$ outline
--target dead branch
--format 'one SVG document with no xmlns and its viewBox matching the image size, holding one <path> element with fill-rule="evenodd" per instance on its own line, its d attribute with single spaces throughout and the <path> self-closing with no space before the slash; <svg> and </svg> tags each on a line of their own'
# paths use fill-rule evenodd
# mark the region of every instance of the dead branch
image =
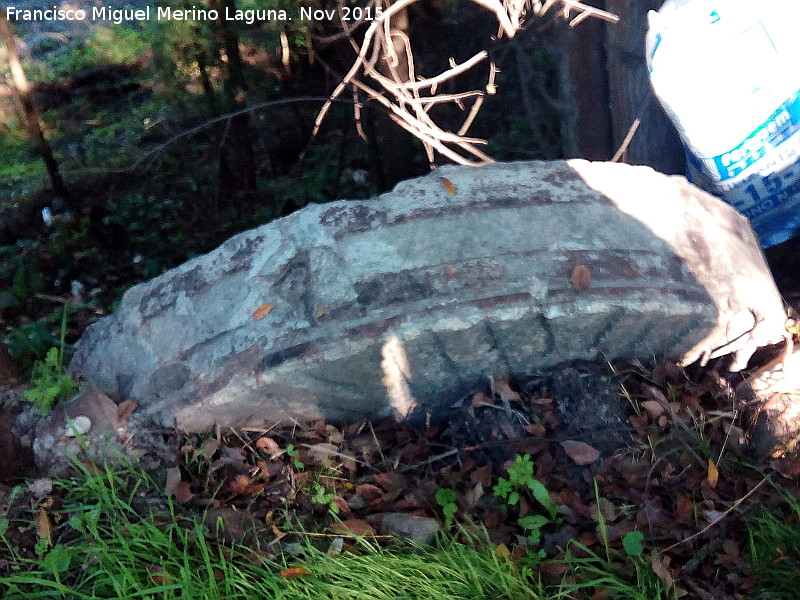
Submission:
<svg viewBox="0 0 800 600">
<path fill-rule="evenodd" d="M 437 94 L 438 86 L 453 79 L 488 59 L 488 53 L 483 50 L 459 65 L 451 57 L 449 68 L 430 78 L 417 75 L 410 40 L 404 32 L 393 26 L 392 19 L 419 0 L 399 0 L 382 7 L 379 0 L 371 0 L 369 5 L 377 16 L 369 24 L 359 45 L 352 36 L 354 29 L 368 22 L 354 23 L 342 22 L 342 33 L 348 37 L 356 53 L 354 63 L 320 111 L 315 122 L 312 137 L 316 135 L 332 104 L 348 87 L 364 93 L 367 98 L 379 103 L 389 110 L 393 121 L 423 142 L 429 161 L 433 166 L 436 152 L 460 165 L 480 166 L 494 161 L 476 147 L 487 142 L 466 135 L 482 104 L 485 94 L 495 94 L 495 77 L 497 70 L 493 62 L 489 61 L 489 72 L 485 89 L 449 94 Z M 527 17 L 540 18 L 559 1 L 563 8 L 563 16 L 573 27 L 590 16 L 614 22 L 618 20 L 617 16 L 575 0 L 487 0 L 471 0 L 494 14 L 499 26 L 498 37 L 513 38 L 524 25 Z M 428 115 L 432 106 L 450 104 L 467 113 L 456 134 L 445 131 Z M 465 101 L 474 99 L 468 111 Z M 336 36 L 323 39 L 333 40 Z"/>
</svg>

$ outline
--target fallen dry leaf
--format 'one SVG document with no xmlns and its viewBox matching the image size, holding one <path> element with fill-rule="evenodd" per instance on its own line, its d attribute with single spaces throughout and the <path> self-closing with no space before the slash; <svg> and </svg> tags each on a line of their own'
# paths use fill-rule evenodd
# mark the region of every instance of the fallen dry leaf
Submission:
<svg viewBox="0 0 800 600">
<path fill-rule="evenodd" d="M 138 402 L 134 399 L 128 399 L 120 403 L 117 407 L 117 424 L 120 425 L 127 421 L 138 406 Z"/>
<path fill-rule="evenodd" d="M 287 579 L 311 574 L 310 570 L 304 567 L 291 567 L 285 569 L 280 572 L 280 576 Z"/>
<path fill-rule="evenodd" d="M 480 499 L 484 494 L 484 486 L 478 481 L 472 488 L 468 488 L 463 494 L 463 498 L 464 508 L 470 511 L 474 509 Z"/>
<path fill-rule="evenodd" d="M 276 539 L 280 540 L 281 539 L 287 535 L 287 532 L 285 532 L 281 530 L 274 524 L 272 524 L 271 528 L 272 532 Z"/>
<path fill-rule="evenodd" d="M 651 564 L 653 572 L 658 576 L 668 589 L 674 585 L 674 580 L 669 568 L 670 559 L 668 556 L 655 554 L 657 555 L 651 556 Z"/>
<path fill-rule="evenodd" d="M 579 292 L 584 291 L 590 287 L 592 276 L 590 269 L 585 265 L 577 265 L 570 271 L 570 281 L 574 291 Z"/>
<path fill-rule="evenodd" d="M 166 476 L 165 492 L 169 495 L 173 496 L 177 496 L 177 489 L 181 481 L 180 467 L 172 467 L 167 469 Z"/>
<path fill-rule="evenodd" d="M 546 428 L 539 423 L 533 423 L 528 425 L 523 428 L 534 437 L 541 438 L 545 437 L 546 433 Z"/>
<path fill-rule="evenodd" d="M 502 543 L 495 546 L 495 553 L 497 557 L 505 560 L 511 562 L 511 553 L 506 544 Z"/>
<path fill-rule="evenodd" d="M 164 567 L 152 564 L 147 564 L 146 568 L 149 573 L 155 585 L 162 586 L 174 585 L 175 581 Z"/>
<path fill-rule="evenodd" d="M 379 486 L 388 492 L 405 490 L 409 487 L 407 478 L 403 474 L 396 471 L 388 471 L 390 472 L 376 473 L 374 476 L 375 481 Z"/>
<path fill-rule="evenodd" d="M 376 534 L 375 530 L 370 524 L 363 520 L 359 519 L 346 519 L 341 521 L 333 523 L 329 528 L 331 530 L 337 533 L 362 537 L 369 536 L 373 536 Z"/>
<path fill-rule="evenodd" d="M 451 181 L 444 177 L 439 177 L 440 180 L 450 196 L 455 195 L 456 191 L 456 187 Z"/>
<path fill-rule="evenodd" d="M 363 484 L 356 486 L 355 491 L 358 495 L 367 501 L 371 501 L 381 497 L 384 493 L 382 489 L 374 485 L 368 484 Z"/>
<path fill-rule="evenodd" d="M 492 482 L 492 464 L 488 464 L 477 468 L 470 474 L 470 481 L 474 483 L 479 483 L 485 487 L 489 487 Z"/>
<path fill-rule="evenodd" d="M 493 380 L 494 391 L 499 395 L 504 402 L 517 401 L 521 400 L 519 394 L 510 388 L 508 377 L 495 377 Z"/>
<path fill-rule="evenodd" d="M 94 476 L 102 476 L 106 474 L 105 470 L 94 463 L 86 460 L 81 460 L 80 462 L 87 472 Z"/>
<path fill-rule="evenodd" d="M 256 320 L 260 320 L 270 313 L 273 308 L 273 306 L 269 304 L 261 304 L 256 310 L 253 314 L 253 318 Z"/>
<path fill-rule="evenodd" d="M 647 434 L 646 428 L 648 423 L 648 417 L 646 413 L 643 413 L 639 415 L 632 414 L 627 418 L 636 431 L 638 437 L 645 438 Z"/>
<path fill-rule="evenodd" d="M 316 311 L 315 313 L 315 317 L 319 318 L 323 316 L 324 315 L 326 310 L 324 305 L 319 305 L 321 306 L 318 306 Z"/>
<path fill-rule="evenodd" d="M 267 436 L 262 436 L 256 440 L 256 446 L 258 449 L 271 456 L 280 453 L 281 449 L 277 442 L 273 439 Z"/>
<path fill-rule="evenodd" d="M 327 424 L 325 428 L 325 432 L 328 437 L 329 442 L 337 445 L 341 444 L 344 440 L 344 434 L 331 424 Z"/>
<path fill-rule="evenodd" d="M 770 461 L 770 467 L 787 479 L 792 479 L 800 477 L 800 460 L 792 458 L 778 458 Z"/>
<path fill-rule="evenodd" d="M 583 442 L 572 440 L 568 440 L 560 443 L 569 457 L 577 464 L 583 466 L 591 464 L 597 461 L 600 457 L 600 452 L 590 445 Z"/>
<path fill-rule="evenodd" d="M 645 401 L 641 401 L 641 405 L 647 412 L 652 418 L 657 418 L 663 414 L 664 414 L 665 410 L 664 406 L 660 403 L 654 400 L 649 400 Z"/>
<path fill-rule="evenodd" d="M 309 445 L 307 455 L 308 461 L 312 464 L 330 468 L 334 466 L 339 460 L 338 454 L 339 454 L 338 448 L 334 444 L 328 443 L 318 443 L 318 444 Z"/>
<path fill-rule="evenodd" d="M 471 403 L 472 407 L 476 408 L 484 406 L 494 406 L 494 401 L 485 394 L 478 392 L 473 395 Z"/>
<path fill-rule="evenodd" d="M 602 515 L 607 524 L 615 520 L 617 516 L 616 508 L 611 500 L 601 497 L 598 503 L 592 503 L 591 507 L 593 520 L 598 520 L 598 508 L 601 515 Z"/>
<path fill-rule="evenodd" d="M 231 491 L 235 494 L 241 494 L 245 493 L 250 485 L 251 481 L 250 477 L 245 474 L 237 474 L 231 484 Z"/>
<path fill-rule="evenodd" d="M 178 504 L 183 504 L 187 502 L 192 499 L 193 495 L 191 491 L 190 483 L 185 481 L 180 481 L 176 487 L 174 496 L 175 500 Z"/>
<path fill-rule="evenodd" d="M 570 567 L 566 562 L 554 562 L 544 562 L 539 568 L 541 573 L 553 578 L 559 578 L 569 571 Z"/>
<path fill-rule="evenodd" d="M 219 449 L 220 443 L 217 439 L 212 437 L 207 439 L 202 443 L 200 448 L 195 451 L 194 457 L 196 458 L 198 454 L 202 453 L 202 455 L 205 459 L 210 461 Z"/>
<path fill-rule="evenodd" d="M 40 507 L 34 518 L 37 536 L 41 539 L 46 539 L 50 545 L 52 542 L 51 538 L 52 534 L 52 524 L 49 516 L 46 510 L 42 507 Z"/>
<path fill-rule="evenodd" d="M 707 479 L 709 484 L 712 488 L 716 488 L 718 482 L 719 476 L 718 470 L 714 461 L 709 458 L 708 460 Z"/>
</svg>

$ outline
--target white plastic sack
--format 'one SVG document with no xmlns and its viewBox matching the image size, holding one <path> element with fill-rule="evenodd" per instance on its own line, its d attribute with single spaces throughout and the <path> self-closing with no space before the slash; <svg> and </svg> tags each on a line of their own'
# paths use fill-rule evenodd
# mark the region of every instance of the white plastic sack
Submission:
<svg viewBox="0 0 800 600">
<path fill-rule="evenodd" d="M 800 226 L 800 36 L 800 0 L 667 0 L 658 12 L 650 11 L 647 44 L 648 65 L 654 91 L 679 131 L 687 151 L 688 175 L 693 182 L 728 202 L 748 217 L 763 246 L 775 245 L 791 237 Z"/>
</svg>

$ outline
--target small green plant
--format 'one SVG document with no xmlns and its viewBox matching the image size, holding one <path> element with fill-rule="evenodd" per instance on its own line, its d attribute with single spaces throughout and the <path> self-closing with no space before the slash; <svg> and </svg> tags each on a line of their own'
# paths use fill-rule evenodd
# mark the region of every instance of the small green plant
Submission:
<svg viewBox="0 0 800 600">
<path fill-rule="evenodd" d="M 637 530 L 633 530 L 624 535 L 622 539 L 623 547 L 628 556 L 633 557 L 640 557 L 644 551 L 642 543 L 644 537 L 643 533 Z"/>
<path fill-rule="evenodd" d="M 32 388 L 24 392 L 25 399 L 37 405 L 41 413 L 48 413 L 58 401 L 68 398 L 76 393 L 78 389 L 78 384 L 74 379 L 63 371 L 63 363 L 65 347 L 65 339 L 67 316 L 67 310 L 65 305 L 62 316 L 60 343 L 59 347 L 53 347 L 48 350 L 44 360 L 34 364 L 31 380 Z"/>
<path fill-rule="evenodd" d="M 310 485 L 310 491 L 309 496 L 314 503 L 327 508 L 327 509 L 331 516 L 337 517 L 340 511 L 338 504 L 334 501 L 334 493 L 329 491 L 320 482 L 312 482 Z"/>
<path fill-rule="evenodd" d="M 564 562 L 569 566 L 571 577 L 563 580 L 560 590 L 564 597 L 589 597 L 588 594 L 602 590 L 605 598 L 623 598 L 631 600 L 669 600 L 677 597 L 655 573 L 649 561 L 639 556 L 631 556 L 631 560 L 622 562 L 616 560 L 612 562 L 573 539 L 568 545 Z M 637 534 L 629 538 L 629 543 L 637 539 Z M 632 531 L 629 535 L 641 533 Z"/>
<path fill-rule="evenodd" d="M 529 515 L 519 518 L 518 523 L 527 533 L 530 540 L 535 544 L 541 540 L 541 528 L 554 521 L 557 516 L 558 508 L 552 500 L 549 492 L 543 484 L 533 477 L 534 465 L 529 454 L 515 456 L 514 464 L 508 469 L 508 478 L 500 477 L 493 489 L 494 495 L 504 500 L 509 508 L 519 502 L 522 493 L 528 491 L 535 500 L 547 511 L 547 515 Z"/>
<path fill-rule="evenodd" d="M 37 362 L 34 366 L 31 381 L 33 387 L 24 392 L 25 399 L 35 404 L 43 414 L 50 412 L 58 401 L 68 398 L 76 393 L 78 389 L 78 384 L 72 377 L 64 373 L 62 369 L 62 361 L 63 353 L 54 347 L 49 350 L 43 362 Z"/>
<path fill-rule="evenodd" d="M 450 488 L 441 488 L 435 493 L 435 498 L 438 504 L 442 507 L 442 511 L 444 515 L 445 521 L 444 525 L 447 529 L 452 525 L 457 509 L 455 492 Z"/>
<path fill-rule="evenodd" d="M 53 334 L 45 320 L 38 320 L 20 326 L 9 333 L 6 339 L 6 344 L 9 351 L 23 368 L 32 370 L 34 364 L 45 357 L 49 349 L 58 345 L 58 338 Z"/>
<path fill-rule="evenodd" d="M 557 513 L 557 507 L 552 501 L 550 494 L 542 483 L 533 477 L 533 463 L 529 454 L 516 456 L 514 463 L 508 470 L 508 478 L 500 477 L 493 489 L 495 495 L 506 500 L 509 506 L 517 504 L 520 498 L 520 493 L 527 489 L 532 495 L 547 511 L 553 519 Z"/>
<path fill-rule="evenodd" d="M 298 450 L 295 448 L 294 444 L 289 443 L 291 444 L 287 444 L 285 451 L 287 455 L 291 458 L 294 466 L 297 470 L 301 470 L 305 468 L 305 464 L 298 458 L 299 454 Z"/>
</svg>

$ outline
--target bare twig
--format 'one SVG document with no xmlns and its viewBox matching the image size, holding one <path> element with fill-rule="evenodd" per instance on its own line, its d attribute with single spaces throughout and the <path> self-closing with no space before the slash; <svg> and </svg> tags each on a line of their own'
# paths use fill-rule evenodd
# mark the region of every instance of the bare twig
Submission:
<svg viewBox="0 0 800 600">
<path fill-rule="evenodd" d="M 616 15 L 585 4 L 576 0 L 560 0 L 564 5 L 564 14 L 565 18 L 569 18 L 570 14 L 570 10 L 577 10 L 579 14 L 569 22 L 569 26 L 574 27 L 587 18 L 594 17 L 610 22 L 618 22 L 620 18 Z"/>
<path fill-rule="evenodd" d="M 639 108 L 637 116 L 631 125 L 625 137 L 620 146 L 611 160 L 611 162 L 617 162 L 625 156 L 625 154 L 639 127 L 642 119 L 649 105 L 653 95 L 651 90 L 648 91 Z"/>
<path fill-rule="evenodd" d="M 243 114 L 277 106 L 293 104 L 330 101 L 330 97 L 323 97 L 307 96 L 303 97 L 289 98 L 260 103 L 216 117 L 209 119 L 194 127 L 184 130 L 144 153 L 135 161 L 126 167 L 115 169 L 76 169 L 70 173 L 93 173 L 97 172 L 108 173 L 118 173 L 133 172 L 148 160 L 159 154 L 168 147 L 181 140 L 194 135 L 218 123 L 226 121 Z M 338 99 L 334 102 L 353 104 L 350 100 Z"/>
<path fill-rule="evenodd" d="M 392 20 L 418 0 L 397 0 L 387 6 L 368 26 L 360 44 L 350 38 L 350 42 L 357 54 L 353 65 L 333 91 L 328 102 L 320 110 L 315 121 L 312 137 L 316 135 L 334 100 L 348 87 L 359 90 L 391 111 L 391 118 L 400 126 L 422 141 L 431 162 L 434 158 L 434 151 L 461 165 L 480 166 L 493 161 L 475 147 L 486 141 L 465 137 L 483 102 L 484 92 L 476 90 L 459 93 L 437 95 L 438 86 L 455 78 L 488 58 L 488 52 L 481 52 L 459 65 L 451 59 L 449 68 L 431 78 L 417 77 L 410 41 L 405 32 L 393 26 Z M 619 20 L 615 15 L 575 0 L 551 0 L 530 2 L 520 0 L 471 0 L 493 14 L 499 23 L 498 36 L 514 37 L 522 27 L 529 11 L 535 17 L 541 17 L 558 1 L 563 5 L 564 15 L 572 27 L 590 16 L 612 21 Z M 427 114 L 433 105 L 452 104 L 462 111 L 466 109 L 464 100 L 475 99 L 455 135 L 444 130 Z M 496 68 L 490 60 L 486 91 L 493 93 Z M 353 27 L 343 21 L 342 26 L 345 33 L 353 32 Z M 383 70 L 378 68 L 379 63 L 385 66 Z"/>
<path fill-rule="evenodd" d="M 701 530 L 682 540 L 673 544 L 660 552 L 662 553 L 666 553 L 683 544 L 690 541 L 695 538 L 702 535 L 708 531 L 714 526 L 728 516 L 732 512 L 738 508 L 742 503 L 762 486 L 768 479 L 764 478 L 742 497 L 735 502 L 718 517 Z"/>
<path fill-rule="evenodd" d="M 443 453 L 428 458 L 419 462 L 401 467 L 398 471 L 401 472 L 407 472 L 415 469 L 419 467 L 429 465 L 434 462 L 447 458 L 456 454 L 460 451 L 458 448 L 454 448 Z"/>
<path fill-rule="evenodd" d="M 615 154 L 611 160 L 611 162 L 618 162 L 625 154 L 627 150 L 629 145 L 633 138 L 641 122 L 641 118 L 636 118 L 632 124 L 626 136 Z"/>
</svg>

